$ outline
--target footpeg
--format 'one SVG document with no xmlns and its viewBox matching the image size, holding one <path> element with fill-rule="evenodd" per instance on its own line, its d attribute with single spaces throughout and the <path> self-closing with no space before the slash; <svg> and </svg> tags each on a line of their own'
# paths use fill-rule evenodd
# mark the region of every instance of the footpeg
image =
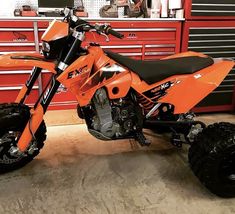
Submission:
<svg viewBox="0 0 235 214">
<path fill-rule="evenodd" d="M 136 139 L 141 146 L 150 146 L 151 142 L 147 139 L 146 138 L 142 132 L 137 132 L 135 136 L 136 138 Z"/>
</svg>

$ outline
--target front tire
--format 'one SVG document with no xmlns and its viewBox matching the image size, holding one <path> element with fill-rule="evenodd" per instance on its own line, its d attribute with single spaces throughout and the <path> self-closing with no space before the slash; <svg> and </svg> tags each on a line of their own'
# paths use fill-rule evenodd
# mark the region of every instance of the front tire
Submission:
<svg viewBox="0 0 235 214">
<path fill-rule="evenodd" d="M 1 104 L 0 107 L 0 173 L 3 173 L 18 169 L 24 166 L 33 160 L 35 156 L 39 155 L 40 149 L 44 146 L 44 142 L 46 138 L 46 127 L 44 121 L 41 124 L 35 134 L 36 141 L 35 143 L 36 147 L 33 151 L 29 152 L 28 151 L 24 154 L 19 156 L 13 156 L 10 149 L 16 145 L 30 117 L 30 109 L 27 105 L 12 103 L 10 104 Z"/>
<path fill-rule="evenodd" d="M 217 123 L 207 127 L 200 133 L 195 141 L 192 145 L 189 150 L 189 161 L 191 168 L 194 173 L 205 186 L 213 193 L 221 197 L 235 197 L 235 124 L 225 123 Z"/>
</svg>

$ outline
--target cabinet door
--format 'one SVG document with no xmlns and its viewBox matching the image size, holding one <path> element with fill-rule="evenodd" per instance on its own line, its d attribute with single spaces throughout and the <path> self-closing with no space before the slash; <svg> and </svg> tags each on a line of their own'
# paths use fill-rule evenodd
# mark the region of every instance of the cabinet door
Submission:
<svg viewBox="0 0 235 214">
<path fill-rule="evenodd" d="M 197 21 L 190 21 L 185 23 L 184 27 L 184 31 L 182 47 L 182 51 L 191 51 L 200 52 L 210 56 L 214 58 L 228 58 L 235 59 L 235 21 L 224 22 L 224 21 L 219 22 L 213 21 L 205 21 L 201 22 Z M 234 98 L 235 76 L 235 67 L 229 74 L 218 88 L 214 91 L 197 106 L 197 110 L 202 111 L 225 111 L 234 109 Z"/>
</svg>

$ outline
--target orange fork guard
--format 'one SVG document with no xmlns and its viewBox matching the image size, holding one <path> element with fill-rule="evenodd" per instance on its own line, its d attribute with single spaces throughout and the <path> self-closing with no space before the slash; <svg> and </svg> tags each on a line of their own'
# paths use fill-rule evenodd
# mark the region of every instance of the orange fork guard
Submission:
<svg viewBox="0 0 235 214">
<path fill-rule="evenodd" d="M 54 62 L 45 61 L 43 56 L 38 53 L 28 53 L 23 55 L 22 53 L 14 53 L 12 54 L 8 54 L 0 56 L 0 67 L 1 69 L 8 68 L 17 68 L 17 69 L 25 67 L 38 67 L 43 69 L 48 70 L 53 73 L 56 74 Z M 24 152 L 29 146 L 31 142 L 33 137 L 31 133 L 35 134 L 43 119 L 44 112 L 43 108 L 39 103 L 36 108 L 31 110 L 31 115 L 30 122 L 28 122 L 18 142 L 17 146 L 21 152 Z M 26 85 L 24 85 L 20 91 L 15 101 L 17 103 L 19 103 L 21 99 L 26 95 L 27 89 Z"/>
<path fill-rule="evenodd" d="M 43 112 L 43 108 L 39 103 L 35 110 L 33 108 L 31 111 L 31 115 L 32 115 L 23 132 L 17 144 L 17 146 L 21 152 L 27 151 L 26 150 L 29 146 L 31 142 L 33 137 L 32 136 L 31 131 L 34 135 L 35 134 L 40 125 L 43 120 L 44 110 Z"/>
</svg>

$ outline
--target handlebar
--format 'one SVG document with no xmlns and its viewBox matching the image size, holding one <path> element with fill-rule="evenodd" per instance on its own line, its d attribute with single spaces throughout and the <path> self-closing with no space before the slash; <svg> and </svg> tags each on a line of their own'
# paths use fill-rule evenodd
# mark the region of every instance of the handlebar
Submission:
<svg viewBox="0 0 235 214">
<path fill-rule="evenodd" d="M 69 16 L 65 17 L 66 20 L 69 24 L 71 28 L 81 31 L 83 31 L 87 32 L 93 29 L 95 29 L 98 34 L 103 34 L 101 33 L 108 35 L 110 34 L 117 38 L 122 39 L 124 38 L 124 35 L 114 30 L 113 30 L 111 26 L 107 24 L 100 24 L 96 23 L 95 25 L 92 25 L 88 22 L 75 16 L 67 15 Z"/>
<path fill-rule="evenodd" d="M 105 31 L 108 36 L 110 34 L 120 39 L 123 39 L 124 37 L 124 35 L 112 29 L 111 26 L 108 26 L 106 30 Z"/>
</svg>

